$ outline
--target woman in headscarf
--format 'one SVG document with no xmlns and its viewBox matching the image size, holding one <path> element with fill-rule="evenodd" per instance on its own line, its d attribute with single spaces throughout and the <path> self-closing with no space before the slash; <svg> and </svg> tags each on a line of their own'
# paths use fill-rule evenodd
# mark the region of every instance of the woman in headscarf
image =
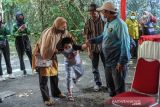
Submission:
<svg viewBox="0 0 160 107">
<path fill-rule="evenodd" d="M 156 23 L 156 19 L 150 12 L 146 11 L 144 11 L 141 18 L 140 17 L 140 21 L 139 21 L 141 25 L 142 29 L 142 33 L 145 35 L 151 35 L 155 34 L 155 30 L 153 24 L 154 23 Z"/>
<path fill-rule="evenodd" d="M 60 47 L 59 48 L 61 39 L 67 37 L 71 37 L 71 36 L 67 30 L 67 20 L 62 17 L 57 17 L 54 22 L 52 26 L 48 28 L 43 31 L 40 38 L 37 43 L 33 53 L 33 57 L 32 64 L 33 69 L 37 69 L 39 73 L 39 80 L 41 93 L 44 101 L 46 105 L 51 105 L 53 104 L 53 100 L 49 97 L 48 84 L 47 86 L 48 77 L 50 77 L 50 81 L 51 93 L 53 97 L 55 97 L 64 98 L 65 96 L 63 95 L 58 87 L 58 64 L 56 55 L 57 51 Z M 46 67 L 37 67 L 36 65 L 36 61 L 39 59 L 35 56 L 37 56 L 37 54 L 41 54 L 40 55 L 44 61 L 51 60 L 52 62 L 52 66 Z"/>
<path fill-rule="evenodd" d="M 130 14 L 130 17 L 125 20 L 127 21 L 125 21 L 128 27 L 129 34 L 132 39 L 133 39 L 136 44 L 137 45 L 133 48 L 132 48 L 131 52 L 132 56 L 132 58 L 137 58 L 137 53 L 138 49 L 137 44 L 138 46 L 139 32 L 139 25 L 136 15 L 136 13 L 132 11 Z"/>
</svg>

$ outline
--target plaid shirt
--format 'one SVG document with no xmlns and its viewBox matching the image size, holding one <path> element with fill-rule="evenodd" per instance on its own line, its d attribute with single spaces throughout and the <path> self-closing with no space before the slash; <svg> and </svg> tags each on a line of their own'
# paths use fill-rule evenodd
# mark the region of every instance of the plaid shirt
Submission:
<svg viewBox="0 0 160 107">
<path fill-rule="evenodd" d="M 101 35 L 101 34 L 103 31 L 105 23 L 106 22 L 102 21 L 103 20 L 99 17 L 98 19 L 94 20 L 91 18 L 86 22 L 84 29 L 84 33 L 86 37 L 86 39 L 89 39 L 94 38 L 100 35 Z M 101 44 L 97 45 L 96 44 L 92 44 L 90 48 L 92 52 L 96 52 L 97 54 L 101 49 Z"/>
</svg>

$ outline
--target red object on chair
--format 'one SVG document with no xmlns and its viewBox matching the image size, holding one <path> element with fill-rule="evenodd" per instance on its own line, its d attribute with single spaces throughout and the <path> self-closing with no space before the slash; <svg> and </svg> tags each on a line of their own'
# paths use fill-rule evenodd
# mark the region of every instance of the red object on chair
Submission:
<svg viewBox="0 0 160 107">
<path fill-rule="evenodd" d="M 116 96 L 111 98 L 111 99 L 106 101 L 106 103 L 110 103 L 114 105 L 118 105 L 124 107 L 139 106 L 144 107 L 148 107 L 157 103 L 157 101 L 154 96 L 157 95 L 158 95 L 159 85 L 159 79 L 160 65 L 159 61 L 156 60 L 152 61 L 148 61 L 142 58 L 141 57 L 138 61 L 134 78 L 131 89 L 131 91 L 122 93 L 117 95 Z"/>
</svg>

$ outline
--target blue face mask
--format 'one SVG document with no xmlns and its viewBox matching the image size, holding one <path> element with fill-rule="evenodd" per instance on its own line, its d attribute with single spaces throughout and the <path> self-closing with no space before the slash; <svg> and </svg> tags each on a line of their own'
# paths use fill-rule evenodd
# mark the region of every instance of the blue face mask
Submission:
<svg viewBox="0 0 160 107">
<path fill-rule="evenodd" d="M 101 19 L 105 22 L 107 22 L 107 18 L 104 17 L 104 15 L 101 15 Z"/>
</svg>

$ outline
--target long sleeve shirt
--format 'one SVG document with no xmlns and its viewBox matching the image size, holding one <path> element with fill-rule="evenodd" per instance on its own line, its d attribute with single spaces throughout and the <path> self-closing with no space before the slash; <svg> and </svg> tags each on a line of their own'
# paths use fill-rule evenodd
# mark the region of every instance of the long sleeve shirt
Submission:
<svg viewBox="0 0 160 107">
<path fill-rule="evenodd" d="M 0 29 L 0 40 L 2 40 L 7 39 L 7 35 L 11 34 L 10 33 L 10 32 L 6 27 L 2 26 Z"/>
<path fill-rule="evenodd" d="M 13 31 L 12 32 L 15 37 L 20 36 L 24 35 L 22 34 L 29 35 L 30 34 L 30 30 L 27 28 L 24 29 L 24 31 L 18 31 L 19 27 L 18 28 L 17 24 L 14 24 L 13 27 Z M 26 24 L 25 23 L 25 25 L 26 25 Z"/>
<path fill-rule="evenodd" d="M 130 37 L 129 35 L 127 26 L 125 22 L 117 17 L 117 18 L 111 21 L 112 22 L 107 22 L 105 25 L 103 33 L 99 36 L 95 38 L 91 39 L 90 40 L 91 43 L 95 43 L 97 44 L 102 42 L 102 48 L 103 54 L 104 52 L 106 66 L 116 66 L 117 64 L 118 63 L 123 65 L 128 63 L 129 60 L 131 56 L 130 53 Z"/>
<path fill-rule="evenodd" d="M 97 36 L 98 36 L 103 32 L 105 23 L 101 18 L 100 16 L 95 20 L 91 18 L 88 20 L 87 21 L 85 24 L 84 30 L 85 38 L 87 39 L 91 39 L 96 37 Z M 101 50 L 101 44 L 96 45 L 98 44 L 93 44 L 90 46 L 91 52 L 94 52 L 99 53 Z"/>
<path fill-rule="evenodd" d="M 62 51 L 62 53 L 65 57 L 65 63 L 69 64 L 69 66 L 75 65 L 76 64 L 80 64 L 81 62 L 80 56 L 78 52 L 76 51 L 81 50 L 82 50 L 82 46 L 80 45 L 73 44 L 72 46 L 72 50 L 68 53 L 69 52 Z"/>
</svg>

